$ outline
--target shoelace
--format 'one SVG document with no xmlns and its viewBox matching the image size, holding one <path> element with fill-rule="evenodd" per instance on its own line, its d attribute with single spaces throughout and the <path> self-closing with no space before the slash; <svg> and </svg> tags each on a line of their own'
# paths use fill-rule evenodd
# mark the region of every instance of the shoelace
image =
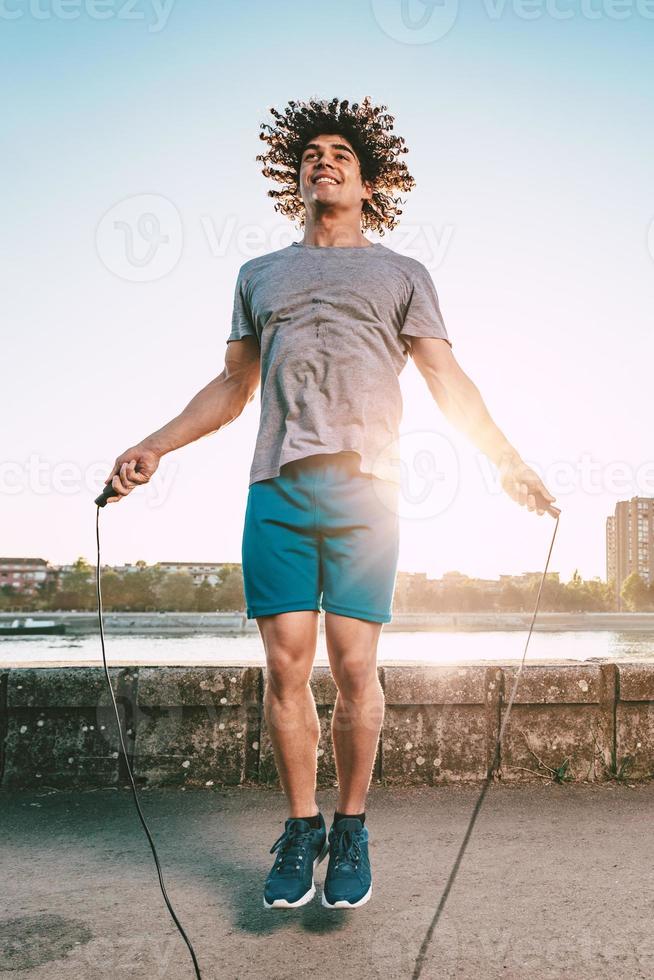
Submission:
<svg viewBox="0 0 654 980">
<path fill-rule="evenodd" d="M 280 836 L 270 849 L 270 853 L 279 852 L 275 868 L 276 873 L 284 874 L 301 869 L 302 865 L 296 863 L 300 861 L 304 862 L 311 836 L 311 831 L 301 831 L 296 824 L 291 824 Z"/>
<path fill-rule="evenodd" d="M 353 830 L 346 830 L 338 834 L 334 833 L 333 837 L 335 844 L 334 865 L 335 869 L 343 870 L 347 868 L 354 870 L 358 870 L 358 864 L 361 858 L 361 850 L 359 842 Z"/>
</svg>

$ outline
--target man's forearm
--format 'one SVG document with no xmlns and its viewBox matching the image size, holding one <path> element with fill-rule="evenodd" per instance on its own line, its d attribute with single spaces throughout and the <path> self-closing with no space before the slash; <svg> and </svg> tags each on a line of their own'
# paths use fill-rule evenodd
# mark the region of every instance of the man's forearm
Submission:
<svg viewBox="0 0 654 980">
<path fill-rule="evenodd" d="M 461 431 L 487 456 L 498 466 L 509 459 L 520 459 L 519 453 L 509 442 L 490 416 L 479 390 L 467 375 L 458 368 L 451 377 L 444 378 L 438 374 L 428 379 L 428 384 L 434 398 L 448 421 Z"/>
<path fill-rule="evenodd" d="M 220 375 L 198 392 L 181 413 L 161 428 L 146 437 L 141 444 L 161 455 L 175 450 L 219 430 L 239 416 L 248 402 L 254 397 L 237 379 L 232 380 Z"/>
</svg>

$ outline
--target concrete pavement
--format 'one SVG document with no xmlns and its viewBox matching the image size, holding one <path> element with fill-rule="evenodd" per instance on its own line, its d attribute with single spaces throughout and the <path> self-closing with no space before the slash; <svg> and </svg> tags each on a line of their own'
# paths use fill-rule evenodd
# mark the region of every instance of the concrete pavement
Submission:
<svg viewBox="0 0 654 980">
<path fill-rule="evenodd" d="M 261 899 L 263 879 L 274 859 L 267 851 L 283 828 L 285 805 L 280 791 L 237 787 L 212 791 L 142 790 L 140 799 L 161 860 L 168 894 L 200 960 L 203 978 L 265 978 L 269 980 L 305 976 L 343 980 L 407 978 L 459 846 L 479 788 L 448 786 L 433 788 L 372 788 L 367 809 L 374 881 L 372 902 L 356 912 L 329 911 L 320 907 L 320 886 L 313 902 L 298 911 L 265 911 Z M 531 980 L 617 980 L 654 976 L 652 836 L 654 784 L 542 785 L 491 787 L 422 973 L 423 978 Z M 128 790 L 49 791 L 0 791 L 2 911 L 0 926 L 0 977 L 18 980 L 125 978 L 194 980 L 191 958 L 165 907 L 150 850 Z M 335 801 L 334 790 L 320 791 L 318 799 L 328 821 Z M 327 863 L 317 869 L 321 885 Z"/>
</svg>

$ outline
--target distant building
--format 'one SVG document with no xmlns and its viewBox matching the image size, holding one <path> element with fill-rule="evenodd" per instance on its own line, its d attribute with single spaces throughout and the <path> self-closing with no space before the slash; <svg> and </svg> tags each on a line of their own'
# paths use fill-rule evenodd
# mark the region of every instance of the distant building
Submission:
<svg viewBox="0 0 654 980">
<path fill-rule="evenodd" d="M 606 575 L 607 581 L 616 580 L 616 537 L 615 539 L 616 525 L 615 516 L 608 516 L 606 519 Z"/>
<path fill-rule="evenodd" d="M 54 575 L 54 570 L 50 569 L 46 560 L 39 558 L 7 557 L 0 557 L 0 586 L 9 586 L 17 592 L 32 594 L 36 592 L 38 587 Z"/>
<path fill-rule="evenodd" d="M 473 587 L 490 597 L 499 597 L 505 585 L 509 584 L 521 588 L 527 588 L 535 582 L 540 583 L 542 572 L 526 572 L 519 575 L 500 575 L 498 579 L 474 578 L 458 571 L 447 571 L 438 579 L 428 578 L 425 572 L 410 572 L 398 571 L 395 586 L 395 602 L 400 607 L 407 602 L 412 589 L 424 596 L 429 589 L 434 596 L 441 596 L 458 587 Z M 550 582 L 559 583 L 559 572 L 548 572 L 545 579 Z"/>
<path fill-rule="evenodd" d="M 614 514 L 606 519 L 606 566 L 607 580 L 615 583 L 616 593 L 619 597 L 624 580 L 635 571 L 647 585 L 654 583 L 654 498 L 634 497 L 628 501 L 619 501 L 616 505 Z"/>
<path fill-rule="evenodd" d="M 528 587 L 535 582 L 539 584 L 542 577 L 542 571 L 536 572 L 526 572 L 519 575 L 500 575 L 499 580 L 500 586 L 511 585 L 520 588 Z M 559 572 L 548 572 L 546 576 L 546 581 L 551 582 L 559 583 Z"/>
<path fill-rule="evenodd" d="M 410 591 L 413 583 L 419 583 L 424 585 L 427 581 L 426 573 L 422 572 L 418 573 L 408 572 L 398 570 L 395 581 L 394 602 L 398 607 L 403 607 L 408 601 Z"/>
<path fill-rule="evenodd" d="M 104 564 L 100 567 L 102 572 L 111 571 L 123 576 L 137 573 L 145 568 L 152 567 L 157 567 L 167 574 L 171 574 L 184 572 L 191 575 L 196 586 L 205 581 L 212 585 L 219 583 L 224 576 L 225 571 L 240 567 L 240 563 L 164 562 L 159 562 L 152 566 L 147 566 L 145 562 L 138 562 L 119 565 L 110 565 Z M 54 577 L 60 577 L 75 570 L 75 564 L 53 566 L 50 570 Z M 89 580 L 95 579 L 95 567 L 89 572 Z"/>
<path fill-rule="evenodd" d="M 443 574 L 442 578 L 435 583 L 437 593 L 442 593 L 453 587 L 468 585 L 481 590 L 488 595 L 494 595 L 500 592 L 501 587 L 498 580 L 490 580 L 471 577 L 458 571 L 448 571 Z"/>
<path fill-rule="evenodd" d="M 203 582 L 207 582 L 211 585 L 216 585 L 221 581 L 222 575 L 224 570 L 239 566 L 234 563 L 212 563 L 190 562 L 158 562 L 158 567 L 167 573 L 177 573 L 184 572 L 191 575 L 195 584 L 198 585 Z"/>
</svg>

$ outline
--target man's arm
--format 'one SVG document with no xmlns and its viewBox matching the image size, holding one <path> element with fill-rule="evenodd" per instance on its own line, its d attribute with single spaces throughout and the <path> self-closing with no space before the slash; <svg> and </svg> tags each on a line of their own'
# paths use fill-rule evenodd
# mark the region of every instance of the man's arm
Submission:
<svg viewBox="0 0 654 980">
<path fill-rule="evenodd" d="M 148 482 L 156 470 L 163 455 L 217 431 L 237 418 L 254 397 L 260 381 L 260 350 L 256 337 L 247 337 L 228 343 L 223 372 L 198 392 L 178 416 L 117 457 L 112 470 L 105 482 L 112 484 L 118 496 L 109 498 L 109 503 L 119 500 L 137 486 Z"/>
<path fill-rule="evenodd" d="M 411 339 L 412 355 L 418 369 L 425 379 L 432 395 L 446 418 L 469 438 L 500 470 L 503 489 L 517 502 L 541 514 L 545 513 L 535 495 L 540 494 L 547 504 L 556 499 L 546 488 L 536 473 L 524 463 L 516 449 L 512 446 L 491 417 L 477 387 L 461 368 L 456 360 L 448 343 L 443 339 L 416 337 Z"/>
</svg>

